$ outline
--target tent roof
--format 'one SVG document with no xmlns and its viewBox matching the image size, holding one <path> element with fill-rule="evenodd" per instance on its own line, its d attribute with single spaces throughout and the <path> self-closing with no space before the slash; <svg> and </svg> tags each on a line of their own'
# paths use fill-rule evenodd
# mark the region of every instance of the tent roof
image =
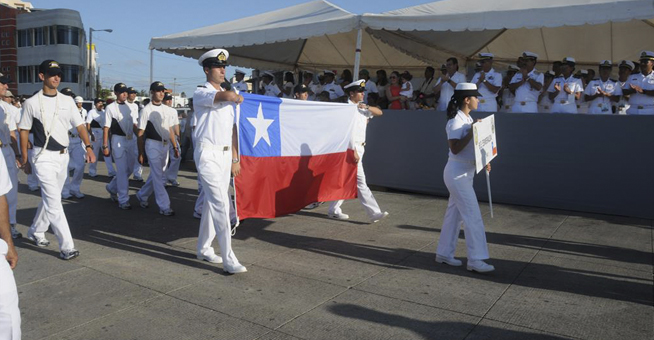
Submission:
<svg viewBox="0 0 654 340">
<path fill-rule="evenodd" d="M 365 25 L 373 29 L 412 31 L 469 31 L 548 27 L 571 26 L 626 21 L 636 19 L 654 19 L 654 2 L 650 0 L 522 0 L 444 0 L 387 12 L 380 14 L 364 14 L 362 20 Z"/>
</svg>

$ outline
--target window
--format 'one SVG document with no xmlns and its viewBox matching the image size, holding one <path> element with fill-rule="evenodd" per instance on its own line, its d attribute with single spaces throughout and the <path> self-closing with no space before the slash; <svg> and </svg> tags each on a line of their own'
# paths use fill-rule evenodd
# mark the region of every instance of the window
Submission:
<svg viewBox="0 0 654 340">
<path fill-rule="evenodd" d="M 49 45 L 53 45 L 57 44 L 56 37 L 57 26 L 50 26 L 49 28 L 48 26 L 49 38 L 48 43 Z"/>
<path fill-rule="evenodd" d="M 64 65 L 60 64 L 62 71 L 62 75 L 61 82 L 76 83 L 78 83 L 79 79 L 79 66 L 75 65 Z"/>
<path fill-rule="evenodd" d="M 45 36 L 46 38 L 45 31 L 45 27 L 41 27 L 39 28 L 35 28 L 34 31 L 34 46 L 37 46 L 46 45 Z"/>
<path fill-rule="evenodd" d="M 57 44 L 64 44 L 75 45 L 79 46 L 79 29 L 75 27 L 67 26 L 57 26 Z"/>
<path fill-rule="evenodd" d="M 17 46 L 20 47 L 25 47 L 32 46 L 32 41 L 29 28 L 24 30 L 18 30 L 17 33 L 17 39 L 18 37 Z"/>
<path fill-rule="evenodd" d="M 33 78 L 32 74 L 33 68 L 32 66 L 19 66 L 18 69 L 18 82 L 21 83 L 33 83 Z"/>
</svg>

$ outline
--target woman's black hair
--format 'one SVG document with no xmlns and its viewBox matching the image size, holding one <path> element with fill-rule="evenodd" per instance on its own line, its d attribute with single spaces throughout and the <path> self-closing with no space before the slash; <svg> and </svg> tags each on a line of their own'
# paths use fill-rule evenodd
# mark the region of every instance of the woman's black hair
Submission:
<svg viewBox="0 0 654 340">
<path fill-rule="evenodd" d="M 467 98 L 466 96 L 462 95 L 458 95 L 455 93 L 452 97 L 448 104 L 446 114 L 447 112 L 447 119 L 449 120 L 454 118 L 457 114 L 459 109 L 463 106 L 465 98 Z"/>
<path fill-rule="evenodd" d="M 381 86 L 385 86 L 387 85 L 389 81 L 388 80 L 387 74 L 385 70 L 377 70 L 376 73 L 378 77 L 377 78 L 377 84 L 375 85 Z M 381 77 L 379 76 L 380 74 L 381 76 Z"/>
</svg>

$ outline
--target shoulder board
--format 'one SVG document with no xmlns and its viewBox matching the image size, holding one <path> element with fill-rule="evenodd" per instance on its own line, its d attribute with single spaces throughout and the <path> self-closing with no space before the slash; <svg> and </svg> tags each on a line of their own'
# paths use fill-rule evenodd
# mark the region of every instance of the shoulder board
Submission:
<svg viewBox="0 0 654 340">
<path fill-rule="evenodd" d="M 609 80 L 613 82 L 617 82 L 617 80 L 615 79 L 609 78 Z"/>
<path fill-rule="evenodd" d="M 197 88 L 206 88 L 206 86 L 204 85 L 198 85 Z"/>
</svg>

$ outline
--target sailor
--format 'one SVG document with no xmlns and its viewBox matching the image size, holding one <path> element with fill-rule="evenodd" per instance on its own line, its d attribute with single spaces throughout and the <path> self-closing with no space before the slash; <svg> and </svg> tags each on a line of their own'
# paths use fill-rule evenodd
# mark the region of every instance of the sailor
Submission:
<svg viewBox="0 0 654 340">
<path fill-rule="evenodd" d="M 445 66 L 446 68 L 442 73 L 441 77 L 434 87 L 434 93 L 440 92 L 439 100 L 437 110 L 440 111 L 446 111 L 447 106 L 457 84 L 466 81 L 465 76 L 459 71 L 458 59 L 454 57 L 451 57 L 447 59 Z"/>
<path fill-rule="evenodd" d="M 630 95 L 629 102 L 630 107 L 627 111 L 627 114 L 631 114 L 650 115 L 654 114 L 654 52 L 650 51 L 643 51 L 640 56 L 640 73 L 632 74 L 627 83 L 623 89 L 623 94 Z"/>
<path fill-rule="evenodd" d="M 493 61 L 494 55 L 491 53 L 479 53 L 478 57 L 480 60 L 481 71 L 477 72 L 473 77 L 472 82 L 476 84 L 479 91 L 482 95 L 479 99 L 479 106 L 478 111 L 485 112 L 497 112 L 497 95 L 502 86 L 502 75 L 493 69 Z"/>
<path fill-rule="evenodd" d="M 138 120 L 140 110 L 138 102 L 136 102 L 136 98 L 138 91 L 133 87 L 128 87 L 127 92 L 128 96 L 127 97 L 126 104 L 130 107 L 134 121 L 137 122 Z M 143 170 L 142 165 L 138 161 L 138 159 L 135 159 L 133 167 L 132 179 L 138 182 L 143 182 L 142 174 Z M 134 153 L 138 155 L 138 146 L 134 142 Z"/>
<path fill-rule="evenodd" d="M 21 233 L 16 230 L 16 217 L 18 198 L 18 169 L 20 165 L 20 152 L 16 137 L 17 126 L 13 114 L 13 106 L 4 101 L 0 101 L 0 149 L 2 150 L 3 166 L 2 172 L 6 178 L 2 180 L 12 185 L 5 195 L 8 208 L 11 237 L 15 239 L 23 237 Z M 0 97 L 6 94 L 10 80 L 4 76 L 0 76 Z"/>
<path fill-rule="evenodd" d="M 449 149 L 449 157 L 443 173 L 443 178 L 450 195 L 443 222 L 436 252 L 436 262 L 443 263 L 453 266 L 461 266 L 462 262 L 454 257 L 461 224 L 465 224 L 464 232 L 467 249 L 467 270 L 483 273 L 493 271 L 494 267 L 484 262 L 489 256 L 482 217 L 473 186 L 473 179 L 475 172 L 475 161 L 472 124 L 473 120 L 469 112 L 477 109 L 479 93 L 474 83 L 460 83 L 457 87 L 451 100 L 448 105 L 446 129 Z M 490 163 L 485 169 L 490 172 Z"/>
<path fill-rule="evenodd" d="M 97 159 L 102 149 L 103 130 L 105 114 L 104 109 L 104 101 L 97 97 L 94 101 L 94 108 L 88 112 L 86 120 L 87 130 L 90 131 L 94 153 Z M 115 177 L 115 171 L 112 160 L 110 155 L 103 157 L 106 165 L 109 177 Z M 97 176 L 97 161 L 89 166 L 89 174 L 92 178 Z"/>
<path fill-rule="evenodd" d="M 137 156 L 135 150 L 137 128 L 132 109 L 126 102 L 128 96 L 127 87 L 124 83 L 117 83 L 114 87 L 114 92 L 117 100 L 106 107 L 103 131 L 103 155 L 107 156 L 111 154 L 116 166 L 116 175 L 106 187 L 112 201 L 118 202 L 120 208 L 124 210 L 130 210 L 131 206 L 129 202 L 129 176 L 133 173 L 134 160 Z M 109 145 L 109 134 L 111 134 L 111 145 Z"/>
<path fill-rule="evenodd" d="M 634 67 L 634 63 L 629 60 L 622 60 L 618 66 L 618 83 L 622 92 L 625 87 L 631 75 L 632 71 Z M 630 107 L 629 102 L 629 95 L 625 95 L 623 91 L 623 94 L 617 104 L 616 112 L 619 114 L 625 115 Z"/>
<path fill-rule="evenodd" d="M 506 73 L 506 77 L 503 78 L 503 83 L 501 91 L 502 95 L 501 104 L 502 102 L 501 112 L 511 112 L 513 105 L 515 101 L 515 96 L 514 92 L 509 89 L 509 84 L 514 76 L 520 69 L 517 65 L 509 65 Z"/>
<path fill-rule="evenodd" d="M 366 91 L 364 93 L 364 103 L 368 104 L 370 99 L 372 103 L 376 103 L 379 96 L 379 91 L 374 81 L 370 81 L 370 77 L 368 69 L 362 69 L 359 73 L 359 79 L 365 80 L 366 87 Z"/>
<path fill-rule="evenodd" d="M 363 98 L 366 87 L 365 80 L 358 80 L 345 86 L 345 90 L 349 99 L 347 103 L 357 105 L 359 114 L 356 116 L 355 125 L 353 131 L 352 142 L 354 145 L 354 153 L 357 164 L 357 189 L 358 197 L 366 212 L 371 223 L 375 223 L 389 215 L 388 212 L 382 212 L 371 191 L 367 185 L 362 160 L 365 151 L 366 131 L 368 120 L 373 117 L 381 116 L 382 112 L 380 108 L 369 106 L 363 102 Z M 347 220 L 350 216 L 342 212 L 341 206 L 345 200 L 339 200 L 331 203 L 328 212 L 328 217 L 336 219 Z"/>
<path fill-rule="evenodd" d="M 169 157 L 168 166 L 164 173 L 164 180 L 167 185 L 178 187 L 180 185 L 177 180 L 181 159 L 178 152 L 173 148 L 173 143 L 169 143 Z M 175 145 L 179 145 L 180 135 L 181 137 L 180 122 L 177 111 L 172 108 L 172 94 L 166 93 L 163 101 L 164 105 L 172 109 L 173 110 L 165 110 L 164 113 L 168 114 L 168 118 L 172 124 L 172 128 L 176 141 Z"/>
<path fill-rule="evenodd" d="M 221 85 L 225 80 L 225 69 L 229 55 L 229 51 L 222 49 L 214 49 L 203 54 L 198 60 L 206 76 L 207 82 L 196 90 L 193 97 L 193 102 L 196 120 L 193 135 L 195 142 L 194 158 L 204 193 L 204 200 L 199 233 L 197 251 L 197 258 L 213 263 L 223 263 L 224 271 L 228 273 L 242 273 L 247 271 L 246 267 L 240 264 L 231 247 L 231 232 L 229 216 L 229 191 L 230 173 L 237 177 L 240 173 L 240 162 L 238 150 L 238 136 L 235 121 L 235 106 L 243 102 L 243 97 L 234 91 L 226 91 Z M 217 256 L 211 246 L 214 237 L 218 238 L 221 256 Z"/>
<path fill-rule="evenodd" d="M 324 78 L 324 84 L 321 92 L 327 92 L 329 96 L 329 100 L 333 102 L 341 102 L 345 100 L 345 94 L 342 87 L 335 83 L 335 73 L 330 70 L 324 70 L 323 74 Z"/>
<path fill-rule="evenodd" d="M 544 75 L 536 71 L 535 66 L 537 62 L 538 55 L 532 52 L 526 51 L 521 54 L 521 60 L 520 71 L 515 74 L 511 80 L 508 87 L 515 95 L 514 103 L 512 107 L 512 112 L 517 113 L 537 113 L 538 108 L 537 103 L 539 94 L 542 89 L 544 81 Z"/>
<path fill-rule="evenodd" d="M 46 60 L 39 65 L 39 77 L 43 85 L 42 89 L 24 103 L 22 117 L 18 127 L 21 131 L 21 164 L 27 174 L 34 170 L 41 185 L 41 192 L 42 200 L 39 205 L 33 222 L 26 236 L 40 247 L 48 246 L 49 242 L 45 237 L 45 233 L 51 225 L 59 242 L 61 259 L 68 260 L 76 257 L 80 254 L 75 248 L 68 224 L 61 201 L 61 194 L 66 176 L 66 170 L 69 159 L 68 148 L 69 144 L 68 131 L 72 125 L 77 127 L 77 131 L 81 138 L 86 151 L 86 160 L 91 163 L 96 161 L 85 126 L 73 99 L 58 92 L 57 88 L 61 80 L 62 71 L 59 63 L 53 60 Z M 33 170 L 27 161 L 28 135 L 31 129 L 34 134 Z"/>
<path fill-rule="evenodd" d="M 247 93 L 248 91 L 248 84 L 244 81 L 245 73 L 245 72 L 240 69 L 236 69 L 235 72 L 235 81 L 232 85 L 232 88 L 237 90 L 241 92 Z"/>
<path fill-rule="evenodd" d="M 603 60 L 599 65 L 599 78 L 590 81 L 584 92 L 585 96 L 585 99 L 589 104 L 588 114 L 613 114 L 613 104 L 618 102 L 622 94 L 622 90 L 619 84 L 615 80 L 610 79 L 613 63 L 609 60 Z"/>
<path fill-rule="evenodd" d="M 167 162 L 170 144 L 173 149 L 175 158 L 179 159 L 179 148 L 173 128 L 175 122 L 172 118 L 177 116 L 176 110 L 162 103 L 164 96 L 165 87 L 162 82 L 156 81 L 150 85 L 151 100 L 140 113 L 138 127 L 139 162 L 143 165 L 146 153 L 151 171 L 147 181 L 135 195 L 142 208 L 148 208 L 148 197 L 154 192 L 156 202 L 159 207 L 159 214 L 166 216 L 173 216 L 174 212 L 170 207 L 170 200 L 163 183 L 164 171 Z"/>
<path fill-rule="evenodd" d="M 554 71 L 551 70 L 544 73 L 544 84 L 543 89 L 539 95 L 538 108 L 538 112 L 543 113 L 551 113 L 551 109 L 553 103 L 549 96 L 549 94 L 547 91 L 554 79 Z"/>
<path fill-rule="evenodd" d="M 270 71 L 264 71 L 263 76 L 262 74 L 263 86 L 264 86 L 262 94 L 266 96 L 277 97 L 281 97 L 282 93 L 277 85 L 274 80 L 275 79 L 274 74 Z"/>
<path fill-rule="evenodd" d="M 61 195 L 63 199 L 68 199 L 74 196 L 79 199 L 86 197 L 81 191 L 81 185 L 86 166 L 85 159 L 86 152 L 82 143 L 80 137 L 76 128 L 72 128 L 68 131 L 69 141 L 69 150 L 68 148 L 69 158 L 67 176 Z M 82 107 L 83 99 L 80 95 L 74 98 L 78 111 L 78 112 L 83 121 L 85 121 L 87 116 L 87 111 Z"/>
<path fill-rule="evenodd" d="M 561 71 L 561 76 L 553 80 L 548 89 L 548 97 L 553 101 L 551 113 L 563 113 L 574 114 L 578 113 L 577 101 L 581 98 L 581 95 L 584 90 L 582 82 L 580 79 L 574 77 L 574 73 L 576 61 L 571 57 L 566 57 L 562 60 Z"/>
</svg>

